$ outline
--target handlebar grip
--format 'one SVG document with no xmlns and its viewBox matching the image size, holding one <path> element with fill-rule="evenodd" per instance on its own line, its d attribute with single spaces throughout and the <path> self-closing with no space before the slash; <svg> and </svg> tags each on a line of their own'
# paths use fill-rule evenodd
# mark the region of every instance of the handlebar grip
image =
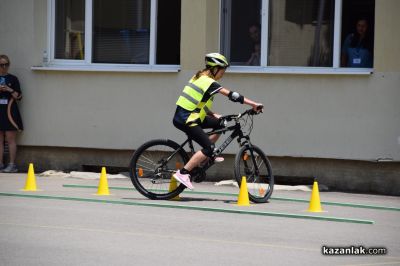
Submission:
<svg viewBox="0 0 400 266">
<path fill-rule="evenodd" d="M 256 107 L 257 111 L 253 110 L 255 109 L 250 109 L 247 111 L 245 112 L 252 115 L 256 115 L 263 112 L 263 110 L 262 112 L 264 106 L 262 105 Z"/>
</svg>

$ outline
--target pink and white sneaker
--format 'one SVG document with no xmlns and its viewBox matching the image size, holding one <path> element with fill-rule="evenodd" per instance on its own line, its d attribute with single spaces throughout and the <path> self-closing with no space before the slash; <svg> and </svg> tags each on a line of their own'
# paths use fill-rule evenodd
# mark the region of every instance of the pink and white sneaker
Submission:
<svg viewBox="0 0 400 266">
<path fill-rule="evenodd" d="M 181 183 L 185 186 L 191 190 L 195 189 L 194 188 L 190 180 L 190 175 L 188 174 L 181 174 L 179 169 L 173 176 L 177 181 Z"/>
</svg>

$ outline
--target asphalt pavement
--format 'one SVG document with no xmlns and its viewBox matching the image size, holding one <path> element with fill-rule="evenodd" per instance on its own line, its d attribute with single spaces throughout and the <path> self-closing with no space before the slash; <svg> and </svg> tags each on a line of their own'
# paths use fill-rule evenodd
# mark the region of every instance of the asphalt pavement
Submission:
<svg viewBox="0 0 400 266">
<path fill-rule="evenodd" d="M 178 201 L 151 201 L 134 190 L 129 178 L 107 179 L 111 195 L 105 196 L 96 195 L 99 180 L 92 179 L 61 177 L 35 177 L 37 191 L 23 191 L 27 177 L 27 173 L 9 174 L 0 173 L 0 265 L 215 265 L 400 265 L 400 197 L 330 192 L 319 192 L 323 213 L 307 212 L 311 191 L 295 191 L 282 188 L 275 190 L 269 203 L 263 204 L 252 204 L 248 207 L 236 205 L 239 189 L 231 185 L 219 186 L 209 182 L 197 183 L 193 192 L 185 191 Z M 356 253 L 372 252 L 381 254 L 338 255 L 345 252 Z"/>
</svg>

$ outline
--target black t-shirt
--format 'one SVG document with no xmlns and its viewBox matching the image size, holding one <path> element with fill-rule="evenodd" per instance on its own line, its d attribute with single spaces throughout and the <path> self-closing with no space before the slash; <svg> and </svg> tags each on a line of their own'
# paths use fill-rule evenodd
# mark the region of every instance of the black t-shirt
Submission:
<svg viewBox="0 0 400 266">
<path fill-rule="evenodd" d="M 218 83 L 217 82 L 213 82 L 207 90 L 204 95 L 201 101 L 202 102 L 207 102 L 211 97 L 213 95 L 219 92 L 222 88 L 222 86 Z"/>
<path fill-rule="evenodd" d="M 1 91 L 0 94 L 0 131 L 17 130 L 23 130 L 23 125 L 20 113 L 16 102 L 13 98 L 10 92 L 5 92 Z M 0 83 L 3 83 L 18 93 L 18 100 L 22 98 L 21 90 L 19 81 L 17 77 L 11 74 L 6 74 L 8 75 L 0 76 Z"/>
<path fill-rule="evenodd" d="M 21 96 L 21 92 L 20 85 L 19 81 L 17 77 L 11 74 L 7 74 L 4 76 L 0 76 L 0 82 L 1 84 L 1 80 L 4 79 L 6 85 L 15 91 L 18 92 L 19 96 Z M 2 99 L 6 99 L 10 100 L 12 97 L 11 93 L 9 92 L 0 92 L 0 98 Z"/>
</svg>

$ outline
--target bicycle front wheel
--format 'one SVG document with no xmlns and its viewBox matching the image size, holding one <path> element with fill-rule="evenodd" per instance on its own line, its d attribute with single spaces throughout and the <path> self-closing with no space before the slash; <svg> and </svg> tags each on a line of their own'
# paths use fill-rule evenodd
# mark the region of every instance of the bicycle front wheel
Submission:
<svg viewBox="0 0 400 266">
<path fill-rule="evenodd" d="M 273 192 L 274 180 L 270 163 L 268 159 L 261 149 L 256 146 L 252 145 L 253 146 L 243 146 L 238 153 L 235 158 L 235 167 L 234 172 L 236 180 L 240 188 L 242 177 L 245 176 L 246 178 L 250 200 L 256 203 L 264 203 L 268 201 Z"/>
<path fill-rule="evenodd" d="M 129 165 L 130 177 L 133 184 L 140 193 L 150 199 L 165 200 L 172 199 L 181 193 L 185 188 L 185 186 L 175 181 L 172 176 L 176 171 L 184 166 L 189 159 L 187 154 L 176 142 L 166 139 L 158 139 L 147 142 L 138 148 L 133 155 Z"/>
</svg>

